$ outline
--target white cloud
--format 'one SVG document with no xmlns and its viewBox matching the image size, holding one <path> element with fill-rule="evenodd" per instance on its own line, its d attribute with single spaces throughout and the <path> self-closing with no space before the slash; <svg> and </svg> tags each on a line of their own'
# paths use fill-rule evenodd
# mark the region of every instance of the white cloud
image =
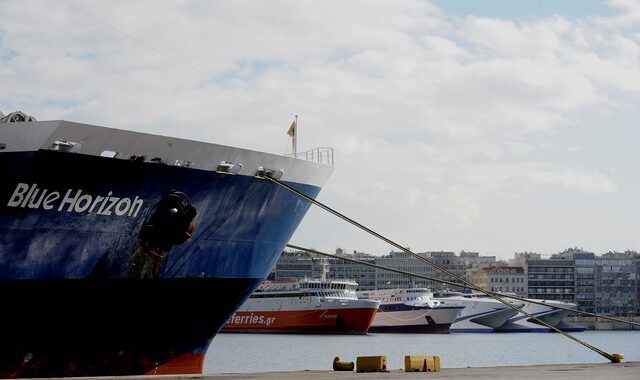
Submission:
<svg viewBox="0 0 640 380">
<path fill-rule="evenodd" d="M 614 16 L 602 17 L 594 17 L 595 22 L 607 27 L 626 27 L 637 26 L 640 22 L 640 3 L 635 0 L 608 0 L 607 2 L 613 7 L 620 9 L 622 13 Z"/>
<path fill-rule="evenodd" d="M 639 119 L 637 105 L 640 95 L 640 40 L 637 28 L 637 5 L 633 2 L 611 1 L 621 12 L 619 16 L 594 19 L 571 19 L 557 16 L 524 22 L 476 17 L 452 18 L 427 1 L 332 2 L 294 1 L 248 2 L 238 1 L 111 2 L 68 1 L 82 13 L 62 2 L 32 1 L 7 1 L 0 3 L 0 84 L 12 94 L 0 99 L 0 109 L 6 113 L 18 107 L 40 119 L 61 118 L 284 153 L 287 145 L 286 130 L 294 113 L 300 114 L 300 144 L 303 149 L 318 145 L 334 145 L 337 169 L 321 197 L 417 244 L 426 250 L 436 243 L 443 249 L 454 249 L 460 241 L 478 243 L 449 231 L 479 231 L 479 223 L 498 222 L 489 210 L 506 198 L 516 200 L 523 214 L 535 197 L 597 197 L 596 205 L 628 190 L 626 174 L 628 164 L 616 156 L 633 149 L 634 137 L 618 132 L 620 120 Z M 618 143 L 597 156 L 594 149 L 601 138 L 596 119 L 612 134 L 619 133 Z M 314 235 L 314 218 L 308 219 L 299 235 L 320 249 L 338 245 Z M 337 238 L 351 239 L 354 250 L 379 247 L 362 239 L 335 234 Z M 441 239 L 420 233 L 420 227 L 440 232 Z"/>
</svg>

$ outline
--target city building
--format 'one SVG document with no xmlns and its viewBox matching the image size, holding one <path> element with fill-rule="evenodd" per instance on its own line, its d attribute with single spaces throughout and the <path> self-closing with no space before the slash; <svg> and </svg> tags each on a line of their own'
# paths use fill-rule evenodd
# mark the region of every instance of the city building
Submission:
<svg viewBox="0 0 640 380">
<path fill-rule="evenodd" d="M 358 283 L 358 290 L 376 290 L 376 284 L 377 272 L 376 268 L 364 265 L 354 263 L 334 258 L 328 258 L 327 262 L 329 266 L 329 277 L 335 279 L 345 279 L 352 280 Z M 343 251 L 337 252 L 336 252 L 337 255 L 375 264 L 377 259 L 375 256 L 360 252 L 353 252 L 353 254 L 348 254 Z"/>
<path fill-rule="evenodd" d="M 526 259 L 528 274 L 529 297 L 533 298 L 556 299 L 576 303 L 579 310 L 598 314 L 627 316 L 632 315 L 640 315 L 640 255 L 636 252 L 631 251 L 621 252 L 609 252 L 601 256 L 578 248 L 570 248 L 554 255 L 549 259 Z"/>
<path fill-rule="evenodd" d="M 313 261 L 314 257 L 310 254 L 306 252 L 296 251 L 284 251 L 279 258 L 267 279 L 274 281 L 287 281 L 299 279 L 307 277 L 309 278 L 313 277 L 313 269 L 314 265 Z"/>
<path fill-rule="evenodd" d="M 382 266 L 430 277 L 436 277 L 435 269 L 405 252 L 396 252 L 392 251 L 389 255 L 376 257 L 376 264 Z M 376 269 L 376 289 L 388 289 L 418 287 L 433 287 L 440 284 L 435 284 L 431 281 L 413 277 L 406 275 L 379 269 Z M 430 259 L 425 253 L 417 253 L 421 256 Z"/>
<path fill-rule="evenodd" d="M 587 252 L 582 250 L 572 249 L 573 258 L 575 267 L 575 302 L 578 306 L 578 310 L 594 313 L 596 312 L 595 306 L 596 288 L 596 268 L 597 262 L 595 253 Z"/>
<path fill-rule="evenodd" d="M 522 267 L 504 266 L 492 266 L 488 267 L 478 268 L 472 271 L 469 278 L 470 281 L 482 289 L 496 292 L 513 293 L 523 297 L 528 296 L 527 277 Z"/>
<path fill-rule="evenodd" d="M 575 302 L 575 268 L 574 261 L 559 256 L 548 259 L 527 259 L 526 263 L 528 294 L 529 298 L 558 300 L 568 302 Z"/>
<path fill-rule="evenodd" d="M 640 315 L 639 279 L 640 269 L 640 256 L 637 252 L 628 251 L 624 252 L 609 252 L 599 257 L 595 266 L 595 297 L 594 304 L 595 312 L 599 314 L 623 316 Z"/>
<path fill-rule="evenodd" d="M 541 259 L 541 255 L 537 253 L 531 252 L 516 252 L 513 259 L 509 259 L 508 264 L 510 266 L 520 267 L 524 268 L 526 274 L 526 260 Z"/>
</svg>

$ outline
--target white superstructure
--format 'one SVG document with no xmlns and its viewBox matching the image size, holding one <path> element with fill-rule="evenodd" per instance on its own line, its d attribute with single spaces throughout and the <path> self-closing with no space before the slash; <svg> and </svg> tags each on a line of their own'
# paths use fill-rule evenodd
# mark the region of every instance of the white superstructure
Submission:
<svg viewBox="0 0 640 380">
<path fill-rule="evenodd" d="M 309 279 L 305 278 L 292 283 L 269 283 L 261 285 L 242 306 L 238 311 L 247 311 L 268 310 L 272 311 L 305 310 L 314 310 L 329 307 L 334 308 L 377 307 L 379 302 L 368 300 L 359 300 L 356 293 L 357 283 L 349 280 L 333 280 Z"/>
</svg>

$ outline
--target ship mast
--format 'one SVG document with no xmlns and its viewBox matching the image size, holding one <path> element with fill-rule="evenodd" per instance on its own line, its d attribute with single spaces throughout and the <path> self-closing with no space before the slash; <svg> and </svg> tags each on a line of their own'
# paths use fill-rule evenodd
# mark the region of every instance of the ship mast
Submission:
<svg viewBox="0 0 640 380">
<path fill-rule="evenodd" d="M 292 138 L 292 145 L 294 156 L 295 157 L 297 153 L 297 137 L 298 133 L 297 131 L 298 119 L 298 115 L 295 115 L 294 124 L 294 132 Z"/>
</svg>

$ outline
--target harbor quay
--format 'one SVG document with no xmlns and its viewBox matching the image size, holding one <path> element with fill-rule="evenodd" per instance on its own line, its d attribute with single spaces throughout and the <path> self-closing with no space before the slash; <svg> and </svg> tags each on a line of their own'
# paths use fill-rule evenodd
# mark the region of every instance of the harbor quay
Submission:
<svg viewBox="0 0 640 380">
<path fill-rule="evenodd" d="M 247 379 L 266 380 L 289 379 L 340 380 L 379 379 L 512 379 L 516 378 L 521 380 L 558 379 L 578 380 L 591 379 L 604 379 L 637 380 L 640 373 L 640 361 L 613 364 L 609 363 L 595 364 L 564 364 L 517 366 L 489 367 L 444 368 L 439 372 L 405 372 L 399 369 L 393 369 L 388 372 L 371 373 L 339 372 L 327 370 L 272 372 L 229 374 L 175 375 L 158 376 L 157 378 L 169 380 L 190 379 L 216 380 L 221 379 Z M 100 379 L 126 380 L 131 379 L 148 379 L 150 376 L 119 376 L 117 377 L 101 377 Z"/>
</svg>

